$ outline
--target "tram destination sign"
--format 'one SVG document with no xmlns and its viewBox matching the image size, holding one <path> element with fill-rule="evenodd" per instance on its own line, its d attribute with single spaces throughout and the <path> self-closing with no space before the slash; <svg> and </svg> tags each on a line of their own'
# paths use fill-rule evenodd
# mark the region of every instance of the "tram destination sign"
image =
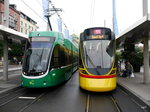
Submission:
<svg viewBox="0 0 150 112">
<path fill-rule="evenodd" d="M 103 35 L 93 35 L 92 34 L 91 39 L 102 39 L 106 37 Z"/>
<path fill-rule="evenodd" d="M 110 40 L 111 38 L 111 30 L 108 28 L 99 27 L 95 28 L 90 28 L 85 30 L 84 33 L 84 40 L 92 40 L 96 39 L 105 40 Z"/>
<path fill-rule="evenodd" d="M 29 39 L 31 40 L 29 41 L 38 42 L 53 42 L 54 41 L 54 37 L 33 37 Z"/>
</svg>

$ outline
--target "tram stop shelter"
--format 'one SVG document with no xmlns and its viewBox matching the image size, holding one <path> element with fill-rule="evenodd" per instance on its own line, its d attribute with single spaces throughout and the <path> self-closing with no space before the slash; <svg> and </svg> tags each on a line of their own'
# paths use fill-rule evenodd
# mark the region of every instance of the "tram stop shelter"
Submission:
<svg viewBox="0 0 150 112">
<path fill-rule="evenodd" d="M 4 80 L 8 80 L 8 41 L 17 42 L 21 43 L 19 44 L 24 44 L 27 40 L 27 35 L 24 35 L 24 34 L 14 30 L 2 25 L 0 25 L 0 40 L 3 40 L 3 58 L 4 56 L 3 65 L 3 78 Z"/>
<path fill-rule="evenodd" d="M 134 24 L 119 35 L 118 35 L 116 40 L 117 48 L 123 47 L 126 44 L 134 44 L 142 42 L 144 46 L 143 54 L 144 60 L 144 70 L 143 79 L 143 83 L 150 83 L 149 80 L 150 80 L 149 77 L 149 46 L 148 42 L 150 38 L 150 14 L 148 14 Z M 133 58 L 135 57 L 130 57 Z"/>
</svg>

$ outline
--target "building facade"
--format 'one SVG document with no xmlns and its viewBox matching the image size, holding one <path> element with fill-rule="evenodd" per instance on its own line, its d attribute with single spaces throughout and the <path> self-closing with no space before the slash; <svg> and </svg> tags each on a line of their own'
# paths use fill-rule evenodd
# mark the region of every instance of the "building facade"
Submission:
<svg viewBox="0 0 150 112">
<path fill-rule="evenodd" d="M 16 5 L 9 5 L 9 28 L 11 28 L 17 31 L 20 31 L 20 12 L 16 10 Z M 0 24 L 2 24 L 3 26 L 4 22 L 4 0 L 0 0 Z"/>
<path fill-rule="evenodd" d="M 26 15 L 22 12 L 17 11 L 16 9 L 16 5 L 12 4 L 10 4 L 9 7 L 9 28 L 13 29 L 20 32 L 28 35 L 30 31 L 36 31 L 38 27 L 36 25 L 37 23 L 32 19 Z M 4 0 L 0 0 L 0 24 L 2 24 L 3 26 L 4 22 Z"/>
<path fill-rule="evenodd" d="M 29 32 L 34 31 L 36 31 L 38 27 L 36 25 L 37 23 L 29 17 L 22 12 L 20 12 L 20 32 L 25 34 L 29 34 Z"/>
<path fill-rule="evenodd" d="M 76 47 L 79 47 L 79 37 L 77 35 L 73 34 L 70 36 L 72 37 L 72 41 Z"/>
</svg>

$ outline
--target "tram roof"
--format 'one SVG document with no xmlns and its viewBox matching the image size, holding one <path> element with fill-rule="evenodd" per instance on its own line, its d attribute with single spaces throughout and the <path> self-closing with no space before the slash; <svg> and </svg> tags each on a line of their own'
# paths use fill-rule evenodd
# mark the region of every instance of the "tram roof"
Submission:
<svg viewBox="0 0 150 112">
<path fill-rule="evenodd" d="M 77 51 L 78 49 L 73 43 L 73 42 L 69 40 L 69 39 L 64 37 L 64 36 L 61 32 L 49 31 L 34 31 L 36 32 L 31 32 L 29 33 L 29 37 L 41 35 L 39 36 L 52 36 L 56 37 L 56 41 L 60 44 L 64 44 L 67 48 L 71 48 L 71 43 L 73 46 L 73 50 Z"/>
<path fill-rule="evenodd" d="M 14 30 L 2 25 L 0 25 L 0 40 L 4 40 L 2 39 L 6 37 L 2 37 L 5 35 L 9 38 L 7 39 L 12 39 L 14 41 L 21 41 L 19 40 L 23 41 L 21 40 L 27 40 L 27 35 L 24 34 Z"/>
<path fill-rule="evenodd" d="M 134 44 L 142 42 L 143 35 L 144 37 L 150 30 L 150 14 L 149 14 L 145 16 L 134 24 L 128 28 L 116 37 L 117 48 L 118 48 L 122 47 L 125 43 L 129 43 Z"/>
</svg>

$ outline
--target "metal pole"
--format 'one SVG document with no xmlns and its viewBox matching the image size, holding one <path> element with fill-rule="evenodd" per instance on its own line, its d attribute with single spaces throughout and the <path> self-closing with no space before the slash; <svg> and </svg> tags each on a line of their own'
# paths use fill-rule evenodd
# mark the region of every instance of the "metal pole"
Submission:
<svg viewBox="0 0 150 112">
<path fill-rule="evenodd" d="M 9 0 L 4 0 L 4 26 L 8 27 L 9 25 Z"/>
<path fill-rule="evenodd" d="M 149 36 L 148 33 L 150 32 L 145 32 L 148 34 L 144 35 L 143 39 L 144 49 L 143 58 L 144 56 L 144 75 L 143 80 L 144 78 L 144 83 L 149 83 L 149 48 L 148 39 L 149 41 L 148 36 Z M 148 13 L 148 1 L 147 0 L 143 0 L 143 16 L 146 16 Z M 145 29 L 146 30 L 149 28 Z"/>
<path fill-rule="evenodd" d="M 148 1 L 147 0 L 143 0 L 143 16 L 147 15 L 148 13 Z"/>
<path fill-rule="evenodd" d="M 106 20 L 104 20 L 104 27 L 106 27 Z"/>
<path fill-rule="evenodd" d="M 50 30 L 52 31 L 52 28 L 49 16 L 48 18 L 48 22 Z"/>
<path fill-rule="evenodd" d="M 143 56 L 144 58 L 144 75 L 143 80 L 144 78 L 144 83 L 149 83 L 149 50 L 148 39 L 148 35 L 147 35 L 143 38 L 144 50 Z"/>
<path fill-rule="evenodd" d="M 4 80 L 8 80 L 8 38 L 6 34 L 3 34 L 4 43 L 3 46 L 4 46 L 3 51 L 4 56 L 3 67 L 3 78 Z M 9 0 L 4 0 L 4 24 L 7 28 L 9 25 Z"/>
<path fill-rule="evenodd" d="M 4 40 L 3 47 L 4 45 L 3 50 L 4 55 L 3 66 L 3 80 L 8 80 L 8 39 L 6 35 L 2 35 L 4 36 Z"/>
<path fill-rule="evenodd" d="M 47 31 L 51 30 L 50 29 L 49 21 L 47 24 Z M 48 1 L 48 11 L 50 8 L 49 2 Z M 47 15 L 47 20 L 48 20 L 48 16 Z"/>
</svg>

